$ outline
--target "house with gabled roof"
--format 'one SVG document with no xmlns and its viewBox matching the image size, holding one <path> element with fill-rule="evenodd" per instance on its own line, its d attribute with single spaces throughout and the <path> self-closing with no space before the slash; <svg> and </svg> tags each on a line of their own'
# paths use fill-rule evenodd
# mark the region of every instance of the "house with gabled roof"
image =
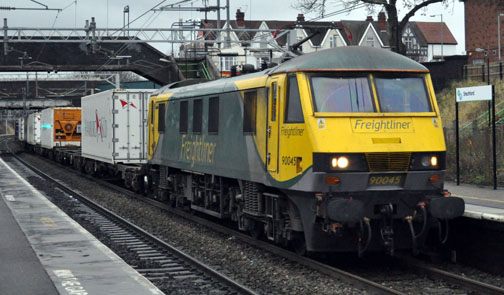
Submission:
<svg viewBox="0 0 504 295">
<path fill-rule="evenodd" d="M 409 22 L 403 31 L 402 40 L 407 49 L 406 54 L 409 57 L 419 62 L 428 62 L 437 60 L 441 60 L 446 56 L 456 55 L 456 45 L 458 44 L 445 22 Z"/>
<path fill-rule="evenodd" d="M 389 32 L 387 29 L 386 17 L 384 12 L 380 12 L 378 16 L 378 21 L 374 21 L 373 16 L 368 16 L 365 21 L 347 20 L 342 20 L 341 22 L 343 26 L 348 33 L 349 41 L 349 45 L 354 46 L 362 46 L 377 47 L 386 49 L 390 49 L 389 38 Z"/>
<path fill-rule="evenodd" d="M 377 22 L 369 15 L 365 21 L 345 20 L 334 22 L 306 22 L 303 15 L 299 14 L 296 21 L 269 21 L 245 20 L 243 12 L 238 9 L 236 13 L 236 19 L 230 21 L 231 32 L 230 39 L 234 41 L 229 47 L 225 47 L 227 35 L 226 31 L 218 34 L 214 31 L 199 31 L 199 37 L 206 40 L 215 41 L 209 45 L 217 54 L 212 55 L 215 64 L 220 68 L 223 75 L 229 75 L 232 65 L 252 64 L 259 69 L 264 62 L 269 63 L 281 59 L 289 49 L 289 47 L 310 36 L 297 50 L 307 53 L 339 46 L 366 46 L 390 49 L 388 29 L 385 12 L 379 12 Z M 412 22 L 407 25 L 402 37 L 408 49 L 407 56 L 420 62 L 431 61 L 439 55 L 442 47 L 444 56 L 455 54 L 455 47 L 457 43 L 447 26 L 443 22 L 443 42 L 440 42 L 440 33 L 441 23 L 437 22 L 432 23 Z M 201 28 L 208 29 L 217 29 L 217 20 L 209 20 L 201 22 Z M 274 32 L 233 31 L 240 28 L 249 29 L 274 30 Z M 221 20 L 219 28 L 226 28 L 228 24 L 226 20 Z M 262 43 L 250 42 L 254 40 Z"/>
</svg>

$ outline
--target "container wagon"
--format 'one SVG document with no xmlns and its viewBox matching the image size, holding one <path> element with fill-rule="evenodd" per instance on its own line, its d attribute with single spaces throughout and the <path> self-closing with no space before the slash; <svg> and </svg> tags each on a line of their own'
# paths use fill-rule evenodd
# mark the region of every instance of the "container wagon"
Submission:
<svg viewBox="0 0 504 295">
<path fill-rule="evenodd" d="M 40 153 L 49 156 L 50 158 L 54 157 L 58 161 L 62 160 L 60 157 L 64 154 L 63 151 L 68 150 L 76 150 L 80 147 L 81 135 L 81 108 L 71 107 L 48 108 L 41 111 L 41 148 L 37 150 Z"/>
<path fill-rule="evenodd" d="M 19 141 L 24 142 L 26 140 L 25 137 L 25 117 L 22 117 L 18 119 L 18 135 L 17 137 Z"/>
<path fill-rule="evenodd" d="M 40 114 L 41 113 L 37 112 L 31 114 L 27 116 L 26 124 L 27 128 L 26 139 L 27 143 L 33 146 L 37 146 L 40 145 L 41 139 L 40 132 L 41 134 L 41 127 Z"/>
<path fill-rule="evenodd" d="M 82 142 L 81 157 L 76 155 L 71 157 L 70 161 L 76 166 L 82 168 L 89 174 L 104 173 L 121 176 L 125 181 L 126 186 L 136 186 L 139 179 L 133 179 L 136 171 L 143 168 L 141 164 L 147 163 L 147 133 L 148 99 L 154 90 L 110 90 L 83 97 L 81 101 L 82 111 Z"/>
</svg>

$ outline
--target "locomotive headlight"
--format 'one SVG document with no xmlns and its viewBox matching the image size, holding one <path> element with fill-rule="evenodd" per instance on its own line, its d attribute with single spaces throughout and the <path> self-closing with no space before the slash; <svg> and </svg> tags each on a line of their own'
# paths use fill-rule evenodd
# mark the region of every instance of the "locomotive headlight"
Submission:
<svg viewBox="0 0 504 295">
<path fill-rule="evenodd" d="M 430 167 L 430 157 L 428 156 L 423 156 L 421 160 L 421 163 L 423 167 Z"/>
<path fill-rule="evenodd" d="M 421 162 L 422 166 L 427 167 L 436 167 L 438 164 L 438 160 L 437 156 L 423 156 L 421 160 Z"/>
<path fill-rule="evenodd" d="M 430 159 L 430 163 L 432 167 L 436 167 L 438 164 L 438 160 L 437 156 L 432 156 Z"/>
<path fill-rule="evenodd" d="M 349 163 L 349 162 L 348 158 L 344 156 L 339 156 L 341 157 L 333 157 L 331 160 L 331 167 L 334 168 L 339 168 L 344 169 L 348 167 Z"/>
<path fill-rule="evenodd" d="M 341 157 L 339 157 L 337 163 L 338 161 L 338 166 L 339 168 L 343 168 L 343 169 L 348 167 L 349 163 L 349 161 L 347 157 L 343 156 Z"/>
<path fill-rule="evenodd" d="M 445 158 L 446 160 L 445 152 L 414 152 L 411 156 L 411 162 L 410 160 L 409 170 L 446 170 L 446 164 Z"/>
<path fill-rule="evenodd" d="M 335 157 L 331 159 L 331 167 L 333 168 L 337 168 L 338 166 L 338 159 L 339 158 Z"/>
</svg>

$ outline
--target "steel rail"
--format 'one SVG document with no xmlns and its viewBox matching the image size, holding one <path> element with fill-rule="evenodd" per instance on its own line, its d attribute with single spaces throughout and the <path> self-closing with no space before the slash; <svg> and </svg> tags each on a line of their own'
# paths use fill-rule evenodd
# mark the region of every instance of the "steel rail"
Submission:
<svg viewBox="0 0 504 295">
<path fill-rule="evenodd" d="M 329 276 L 359 287 L 366 289 L 371 294 L 405 294 L 403 293 L 386 287 L 374 282 L 345 271 L 326 265 L 322 263 L 299 255 L 266 242 L 259 240 L 230 228 L 214 223 L 209 223 L 206 219 L 187 213 L 155 200 L 148 198 L 106 181 L 94 178 L 88 175 L 80 173 L 80 175 L 127 196 L 134 198 L 183 218 L 224 234 L 232 236 L 246 243 L 267 251 L 273 254 L 300 264 Z M 416 259 L 400 255 L 396 255 L 399 262 L 417 272 L 425 274 L 432 278 L 440 279 L 460 286 L 465 289 L 473 291 L 479 294 L 504 294 L 504 289 L 445 271 L 428 265 L 425 263 Z M 70 170 L 68 167 L 60 164 L 64 168 Z M 23 161 L 16 155 L 14 155 L 18 160 Z"/>
<path fill-rule="evenodd" d="M 408 267 L 413 269 L 418 272 L 425 274 L 430 277 L 440 279 L 460 286 L 468 290 L 476 292 L 476 294 L 500 295 L 504 294 L 504 288 L 497 287 L 489 284 L 478 281 L 449 272 L 430 266 L 423 262 L 417 259 L 405 256 L 400 255 L 396 255 L 399 262 Z"/>
<path fill-rule="evenodd" d="M 59 180 L 53 178 L 27 162 L 11 151 L 6 143 L 8 150 L 18 161 L 37 174 L 53 183 L 62 190 L 76 198 L 84 204 L 114 220 L 115 221 L 124 225 L 133 230 L 140 235 L 146 237 L 156 244 L 169 250 L 170 252 L 196 267 L 206 274 L 220 282 L 239 292 L 239 294 L 252 295 L 258 295 L 258 293 L 239 283 L 199 261 L 146 231 L 104 207 L 98 204 L 74 190 Z"/>
<path fill-rule="evenodd" d="M 300 264 L 331 277 L 365 289 L 371 294 L 383 294 L 404 295 L 404 293 L 389 288 L 351 273 L 345 271 L 299 255 L 266 242 L 254 238 L 250 236 L 227 227 L 211 222 L 206 219 L 182 211 L 160 202 L 135 193 L 131 191 L 103 180 L 98 180 L 87 175 L 82 174 L 87 178 L 97 182 L 101 185 L 105 186 L 120 193 L 139 200 L 163 210 L 216 231 L 220 233 L 234 237 L 248 244 L 267 251 L 273 254 Z"/>
<path fill-rule="evenodd" d="M 131 191 L 103 180 L 98 180 L 100 184 L 127 195 L 134 198 L 141 200 L 147 203 L 181 217 L 195 222 L 224 234 L 230 235 L 242 241 L 270 252 L 274 254 L 298 263 L 337 279 L 365 288 L 372 294 L 404 294 L 345 271 L 332 267 L 311 259 L 297 255 L 291 252 L 268 243 L 253 238 L 247 235 L 221 225 L 213 223 L 209 223 L 207 220 L 179 210 L 175 209 L 170 206 L 155 200 L 141 196 Z M 409 258 L 395 254 L 401 263 L 415 269 L 415 271 L 424 273 L 433 278 L 437 278 L 461 286 L 468 290 L 474 291 L 478 294 L 500 295 L 504 294 L 504 289 L 471 279 L 467 278 L 432 267 L 426 265 L 418 260 Z M 83 176 L 96 180 L 88 175 Z"/>
<path fill-rule="evenodd" d="M 76 171 L 66 166 L 59 164 L 62 168 L 70 170 L 83 177 L 115 191 L 141 201 L 158 208 L 178 216 L 226 235 L 234 237 L 248 244 L 267 251 L 273 254 L 305 266 L 319 272 L 357 287 L 365 289 L 371 294 L 390 295 L 405 295 L 402 292 L 388 288 L 378 283 L 371 281 L 359 276 L 345 271 L 299 255 L 266 242 L 259 240 L 230 228 L 211 222 L 206 219 L 182 211 L 160 202 L 135 193 L 129 190 L 111 183 Z"/>
</svg>

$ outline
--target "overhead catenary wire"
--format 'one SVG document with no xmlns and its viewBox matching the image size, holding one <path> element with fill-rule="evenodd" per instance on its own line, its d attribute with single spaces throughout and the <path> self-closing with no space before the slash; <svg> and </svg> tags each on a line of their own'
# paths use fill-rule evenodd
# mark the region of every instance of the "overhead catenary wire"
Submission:
<svg viewBox="0 0 504 295">
<path fill-rule="evenodd" d="M 359 4 L 341 9 L 328 13 L 323 16 L 317 17 L 309 20 L 309 22 L 313 22 L 322 19 L 348 12 L 365 7 L 365 4 Z M 127 27 L 150 12 L 157 8 L 168 0 L 162 0 L 151 8 L 146 11 L 111 34 L 111 37 L 117 33 L 121 33 Z M 182 6 L 194 2 L 194 0 L 182 0 L 166 6 L 172 6 L 177 5 Z M 270 36 L 272 33 L 262 33 L 260 34 L 256 34 L 250 41 L 256 41 L 265 36 Z M 123 44 L 115 53 L 115 55 L 120 55 L 127 48 L 127 44 Z M 285 52 L 286 50 L 281 47 L 270 41 L 269 44 L 271 46 L 275 49 Z M 101 71 L 102 68 L 108 65 L 112 62 L 112 59 L 108 59 L 105 63 L 98 68 L 96 72 Z M 159 15 L 159 14 L 152 18 L 155 14 L 152 14 L 146 22 L 149 22 L 149 26 Z M 139 32 L 134 36 L 136 37 L 141 33 Z"/>
<path fill-rule="evenodd" d="M 323 16 L 318 17 L 310 19 L 306 22 L 313 22 L 326 18 L 340 14 L 350 12 L 354 10 L 362 8 L 366 6 L 366 4 L 359 4 L 352 6 L 341 9 L 328 13 Z M 251 40 L 251 41 L 255 41 L 263 37 L 269 37 L 271 33 L 257 33 Z M 288 51 L 282 48 L 282 47 L 275 44 L 276 43 L 269 42 L 269 45 L 272 46 L 277 49 L 284 52 Z"/>
<path fill-rule="evenodd" d="M 111 34 L 112 37 L 114 34 L 119 32 L 119 33 L 123 32 L 125 28 L 136 21 L 162 4 L 168 0 L 163 0 L 151 8 L 147 10 L 139 16 L 137 17 L 133 20 L 124 25 L 123 27 L 116 31 Z M 105 63 L 100 66 L 95 72 L 99 72 L 104 67 L 108 65 L 112 62 L 112 59 L 108 59 Z M 121 53 L 127 48 L 127 44 L 124 44 L 117 50 L 116 55 L 122 54 Z M 138 32 L 136 36 L 138 36 Z"/>
<path fill-rule="evenodd" d="M 139 19 L 144 16 L 151 11 L 156 12 L 155 9 L 162 4 L 168 0 L 163 0 L 148 10 L 143 13 L 139 16 L 126 24 L 120 29 L 111 34 L 112 37 L 116 32 L 121 32 L 127 27 L 131 24 Z M 143 27 L 150 25 L 158 16 L 159 18 L 160 13 L 157 14 L 155 13 L 148 18 L 142 27 Z M 127 44 L 123 44 L 115 53 L 116 55 L 120 55 L 127 48 Z M 108 65 L 114 60 L 110 59 L 109 59 L 97 69 L 96 72 L 101 71 L 101 69 L 107 65 Z M 175 5 L 184 3 L 185 4 L 191 3 L 196 0 L 183 0 L 170 5 Z M 157 16 L 151 20 L 149 24 L 146 23 L 150 21 L 149 20 L 155 15 Z M 142 32 L 140 31 L 134 36 L 137 37 Z"/>
</svg>

